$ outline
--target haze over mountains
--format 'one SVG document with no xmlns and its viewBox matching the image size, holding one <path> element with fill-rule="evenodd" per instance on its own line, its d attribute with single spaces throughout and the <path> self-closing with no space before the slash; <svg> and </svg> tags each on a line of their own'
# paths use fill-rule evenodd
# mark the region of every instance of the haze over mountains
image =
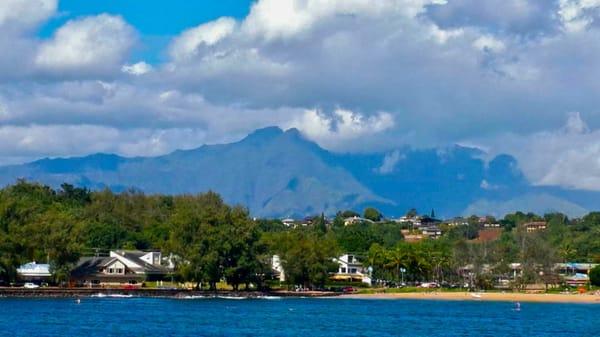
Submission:
<svg viewBox="0 0 600 337">
<path fill-rule="evenodd" d="M 213 190 L 221 194 L 227 202 L 241 204 L 249 208 L 253 216 L 277 217 L 292 216 L 297 217 L 321 213 L 332 214 L 339 210 L 348 209 L 362 210 L 366 205 L 380 208 L 388 216 L 398 216 L 413 207 L 424 213 L 434 209 L 438 215 L 446 217 L 467 214 L 483 214 L 500 215 L 518 210 L 539 212 L 560 211 L 575 217 L 584 214 L 600 199 L 600 193 L 531 186 L 521 172 L 515 159 L 507 155 L 501 155 L 486 163 L 483 159 L 483 153 L 476 149 L 457 146 L 441 149 L 419 150 L 402 148 L 386 153 L 364 154 L 340 154 L 327 151 L 305 138 L 295 129 L 284 131 L 275 127 L 258 130 L 237 143 L 203 146 L 193 150 L 177 151 L 164 156 L 128 158 L 107 154 L 96 154 L 85 157 L 60 159 L 44 159 L 21 165 L 0 167 L 0 183 L 5 186 L 20 178 L 42 182 L 56 187 L 65 182 L 94 189 L 108 188 L 117 191 L 133 188 L 149 193 L 178 194 L 203 192 Z"/>
</svg>

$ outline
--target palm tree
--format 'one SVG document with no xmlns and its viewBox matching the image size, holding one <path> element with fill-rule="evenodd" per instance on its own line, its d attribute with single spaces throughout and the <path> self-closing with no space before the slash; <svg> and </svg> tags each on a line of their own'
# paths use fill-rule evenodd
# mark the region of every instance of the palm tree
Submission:
<svg viewBox="0 0 600 337">
<path fill-rule="evenodd" d="M 571 242 L 566 242 L 562 244 L 559 250 L 559 253 L 564 263 L 568 262 L 571 258 L 577 254 L 577 250 L 573 247 Z"/>
<path fill-rule="evenodd" d="M 405 246 L 401 245 L 397 245 L 394 249 L 389 251 L 387 256 L 389 262 L 384 267 L 392 269 L 395 271 L 397 281 L 401 279 L 401 268 L 405 267 L 406 269 L 409 255 Z"/>
</svg>

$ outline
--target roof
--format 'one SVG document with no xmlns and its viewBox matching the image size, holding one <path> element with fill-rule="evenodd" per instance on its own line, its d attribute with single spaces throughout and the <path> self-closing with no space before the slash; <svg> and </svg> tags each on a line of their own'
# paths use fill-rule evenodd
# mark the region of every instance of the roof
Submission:
<svg viewBox="0 0 600 337">
<path fill-rule="evenodd" d="M 17 273 L 21 275 L 28 276 L 51 276 L 50 269 L 50 265 L 48 264 L 38 264 L 35 262 L 31 262 L 20 266 L 17 270 Z"/>
<path fill-rule="evenodd" d="M 141 267 L 126 267 L 136 274 L 165 274 L 170 271 L 167 267 L 151 265 L 140 258 L 150 252 L 132 251 L 112 251 L 119 256 L 105 257 L 85 257 L 81 258 L 71 274 L 74 277 L 80 277 L 92 275 L 98 275 L 102 269 L 121 259 L 126 259 Z"/>
<path fill-rule="evenodd" d="M 501 234 L 502 236 L 503 229 L 499 228 L 492 228 L 490 229 L 485 229 L 479 230 L 478 234 L 478 238 L 477 238 L 472 241 L 481 242 L 489 242 L 494 241 L 500 238 Z"/>
<path fill-rule="evenodd" d="M 128 260 L 142 267 L 140 268 L 130 268 L 136 272 L 153 273 L 167 273 L 168 271 L 167 267 L 153 265 L 142 260 L 141 258 L 146 255 L 153 252 L 133 251 L 113 251 L 118 255 L 119 255 Z"/>
<path fill-rule="evenodd" d="M 97 274 L 101 268 L 114 258 L 108 257 L 82 257 L 78 263 L 72 271 L 71 274 L 74 277 L 80 277 Z"/>
<path fill-rule="evenodd" d="M 535 221 L 537 222 L 532 222 L 524 223 L 523 226 L 530 227 L 542 227 L 547 225 L 547 223 L 543 221 Z"/>
</svg>

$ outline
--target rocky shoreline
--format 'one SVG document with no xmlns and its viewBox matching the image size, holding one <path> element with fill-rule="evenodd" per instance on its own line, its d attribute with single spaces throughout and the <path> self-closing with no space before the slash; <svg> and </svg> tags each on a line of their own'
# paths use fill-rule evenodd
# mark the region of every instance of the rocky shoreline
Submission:
<svg viewBox="0 0 600 337">
<path fill-rule="evenodd" d="M 278 297 L 324 297 L 339 296 L 341 293 L 327 292 L 302 292 L 280 291 L 250 292 L 220 291 L 200 291 L 180 289 L 155 289 L 147 288 L 133 289 L 111 288 L 39 288 L 35 289 L 17 288 L 0 288 L 0 297 L 9 298 L 67 298 L 90 297 L 135 297 L 158 298 L 208 298 L 212 297 L 251 298 Z"/>
</svg>

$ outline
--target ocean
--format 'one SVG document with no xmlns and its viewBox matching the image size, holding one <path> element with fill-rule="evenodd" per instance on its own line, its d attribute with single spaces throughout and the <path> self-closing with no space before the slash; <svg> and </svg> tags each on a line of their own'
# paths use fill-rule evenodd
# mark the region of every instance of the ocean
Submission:
<svg viewBox="0 0 600 337">
<path fill-rule="evenodd" d="M 600 336 L 600 304 L 556 304 L 522 303 L 520 311 L 516 311 L 514 304 L 505 302 L 457 302 L 402 300 L 314 299 L 293 298 L 289 299 L 270 298 L 260 299 L 211 299 L 83 298 L 79 304 L 73 299 L 0 299 L 0 336 L 257 336 L 475 336 L 555 336 Z"/>
</svg>

